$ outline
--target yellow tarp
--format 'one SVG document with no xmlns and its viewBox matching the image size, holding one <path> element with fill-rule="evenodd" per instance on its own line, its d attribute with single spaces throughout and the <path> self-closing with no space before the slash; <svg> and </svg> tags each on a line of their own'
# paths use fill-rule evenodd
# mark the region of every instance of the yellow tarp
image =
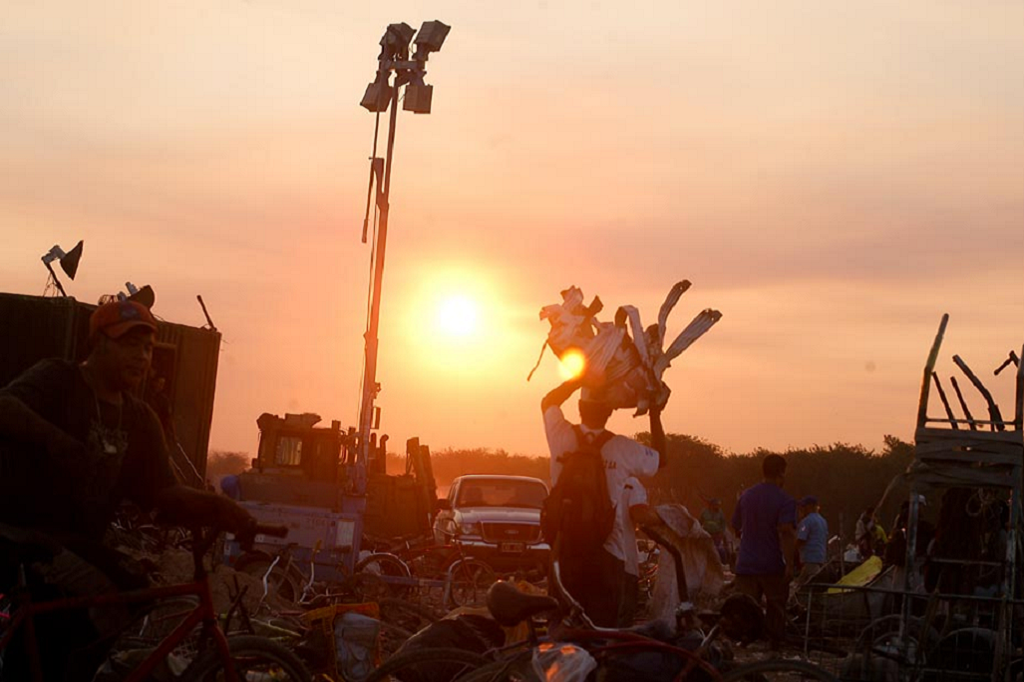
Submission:
<svg viewBox="0 0 1024 682">
<path fill-rule="evenodd" d="M 836 585 L 845 585 L 853 587 L 865 586 L 877 577 L 881 572 L 883 567 L 881 558 L 877 555 L 871 557 L 841 579 Z M 842 588 L 834 587 L 828 590 L 827 594 L 833 594 L 843 592 Z"/>
</svg>

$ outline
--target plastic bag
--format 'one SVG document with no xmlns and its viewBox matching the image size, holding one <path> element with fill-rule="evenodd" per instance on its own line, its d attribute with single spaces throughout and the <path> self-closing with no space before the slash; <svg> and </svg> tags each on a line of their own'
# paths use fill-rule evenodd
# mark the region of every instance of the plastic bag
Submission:
<svg viewBox="0 0 1024 682">
<path fill-rule="evenodd" d="M 367 676 L 373 671 L 377 652 L 381 624 L 379 620 L 354 612 L 341 614 L 334 622 L 334 630 L 338 670 L 344 679 L 360 679 Z"/>
<path fill-rule="evenodd" d="M 597 662 L 586 650 L 572 644 L 549 644 L 541 645 L 534 650 L 532 660 L 533 670 L 538 679 L 548 682 L 584 682 L 589 674 L 597 668 Z"/>
</svg>

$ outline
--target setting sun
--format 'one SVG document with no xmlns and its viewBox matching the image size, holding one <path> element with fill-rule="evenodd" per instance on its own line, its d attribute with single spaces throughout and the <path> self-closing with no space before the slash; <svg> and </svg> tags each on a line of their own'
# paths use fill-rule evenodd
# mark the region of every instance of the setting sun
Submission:
<svg viewBox="0 0 1024 682">
<path fill-rule="evenodd" d="M 438 309 L 437 324 L 440 331 L 450 336 L 465 337 L 472 335 L 477 329 L 478 312 L 476 303 L 465 296 L 452 296 L 441 301 Z"/>
</svg>

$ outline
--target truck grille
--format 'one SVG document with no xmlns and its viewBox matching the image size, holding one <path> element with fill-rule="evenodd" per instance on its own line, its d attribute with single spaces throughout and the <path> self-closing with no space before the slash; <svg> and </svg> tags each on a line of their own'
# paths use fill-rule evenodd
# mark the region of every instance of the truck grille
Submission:
<svg viewBox="0 0 1024 682">
<path fill-rule="evenodd" d="M 499 543 L 504 542 L 512 542 L 535 543 L 540 539 L 540 527 L 536 525 L 520 523 L 482 523 L 482 534 L 484 539 L 489 542 Z"/>
</svg>

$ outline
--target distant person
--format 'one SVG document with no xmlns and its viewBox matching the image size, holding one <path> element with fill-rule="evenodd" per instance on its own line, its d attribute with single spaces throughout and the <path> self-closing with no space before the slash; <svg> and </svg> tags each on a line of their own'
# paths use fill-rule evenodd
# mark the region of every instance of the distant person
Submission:
<svg viewBox="0 0 1024 682">
<path fill-rule="evenodd" d="M 222 477 L 220 481 L 221 492 L 228 497 L 234 500 L 238 501 L 242 500 L 241 480 L 239 475 L 234 474 L 230 474 Z"/>
<path fill-rule="evenodd" d="M 715 547 L 724 566 L 728 564 L 728 554 L 725 537 L 726 525 L 726 518 L 724 512 L 721 508 L 721 500 L 717 498 L 709 499 L 706 507 L 702 512 L 700 518 L 701 527 L 712 537 Z"/>
<path fill-rule="evenodd" d="M 901 568 L 905 566 L 907 549 L 907 530 L 909 523 L 909 501 L 903 501 L 889 537 L 884 558 L 884 562 Z M 920 559 L 926 556 L 929 548 L 936 535 L 936 529 L 935 525 L 923 518 L 923 508 L 927 506 L 927 502 L 923 495 L 918 496 L 919 510 L 916 541 L 915 546 L 915 558 Z"/>
<path fill-rule="evenodd" d="M 602 546 L 586 557 L 570 553 L 561 543 L 558 557 L 562 584 L 583 607 L 588 616 L 599 626 L 614 627 L 618 621 L 625 580 L 624 515 L 613 512 L 623 498 L 626 480 L 631 477 L 652 477 L 664 462 L 665 440 L 660 418 L 661 407 L 651 409 L 650 417 L 653 448 L 606 430 L 605 426 L 614 409 L 597 395 L 590 395 L 579 400 L 580 425 L 573 425 L 565 417 L 560 406 L 583 385 L 578 378 L 556 387 L 543 398 L 541 406 L 551 459 L 552 499 L 559 493 L 559 479 L 568 458 L 586 446 L 597 447 L 603 461 L 608 499 L 603 500 L 613 510 L 612 531 L 606 535 Z M 574 533 L 582 535 L 592 529 L 574 529 Z"/>
<path fill-rule="evenodd" d="M 794 585 L 794 590 L 798 590 L 812 579 L 821 569 L 826 562 L 827 558 L 828 526 L 826 521 L 819 513 L 820 508 L 818 499 L 814 496 L 805 496 L 799 503 L 800 520 L 797 533 L 797 548 L 801 563 L 801 569 Z"/>
<path fill-rule="evenodd" d="M 875 519 L 875 510 L 874 506 L 868 506 L 857 519 L 855 530 L 855 542 L 860 553 L 862 561 L 870 558 L 874 553 L 876 520 Z"/>
<path fill-rule="evenodd" d="M 741 541 L 735 568 L 735 587 L 738 592 L 749 595 L 759 602 L 764 597 L 766 604 L 766 630 L 771 648 L 778 649 L 785 636 L 785 611 L 795 559 L 796 529 L 796 503 L 783 489 L 787 464 L 783 457 L 773 454 L 765 457 L 762 463 L 763 481 L 745 491 L 739 499 L 731 522 Z"/>
</svg>

